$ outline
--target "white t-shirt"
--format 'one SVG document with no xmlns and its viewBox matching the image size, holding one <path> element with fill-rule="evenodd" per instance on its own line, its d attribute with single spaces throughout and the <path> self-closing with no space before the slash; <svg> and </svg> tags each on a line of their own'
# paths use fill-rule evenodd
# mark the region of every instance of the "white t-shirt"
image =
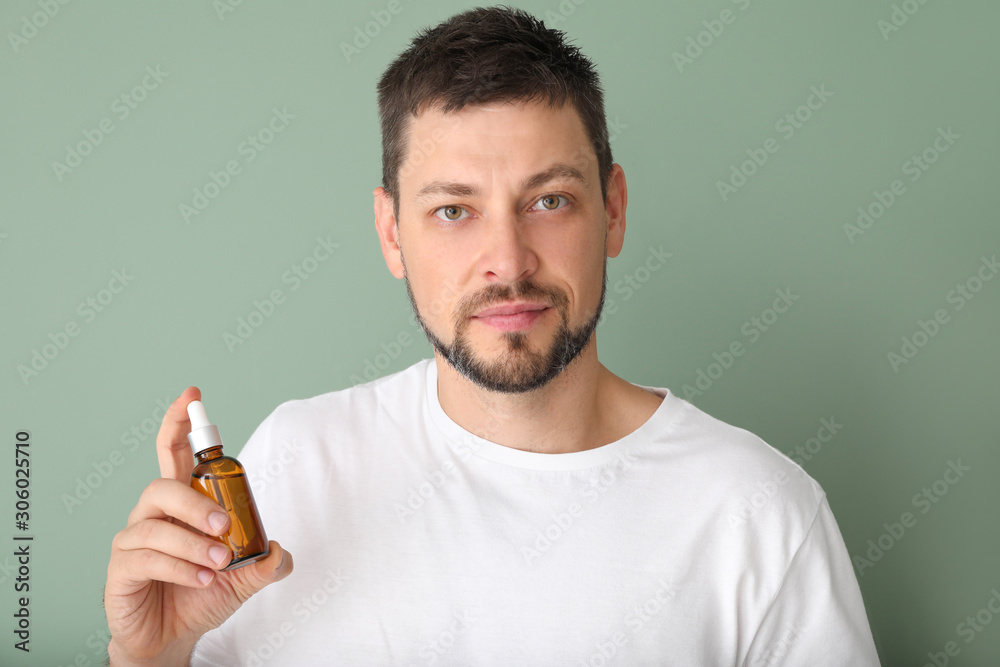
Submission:
<svg viewBox="0 0 1000 667">
<path fill-rule="evenodd" d="M 294 556 L 294 573 L 251 598 L 223 626 L 206 634 L 197 646 L 191 665 L 599 665 L 866 666 L 879 664 L 860 590 L 843 540 L 821 487 L 791 460 L 749 432 L 721 422 L 663 388 L 646 387 L 664 398 L 649 421 L 617 442 L 577 453 L 545 454 L 517 450 L 474 436 L 449 418 L 438 403 L 436 366 L 432 358 L 368 384 L 281 404 L 254 432 L 241 454 L 268 537 L 277 540 Z"/>
</svg>

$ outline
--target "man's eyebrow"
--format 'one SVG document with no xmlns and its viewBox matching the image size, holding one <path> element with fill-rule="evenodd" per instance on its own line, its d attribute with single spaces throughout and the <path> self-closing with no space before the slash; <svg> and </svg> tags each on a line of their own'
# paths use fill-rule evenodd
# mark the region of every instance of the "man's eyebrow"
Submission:
<svg viewBox="0 0 1000 667">
<path fill-rule="evenodd" d="M 587 179 L 580 170 L 572 166 L 561 163 L 557 163 L 547 169 L 527 177 L 522 181 L 521 186 L 522 191 L 538 188 L 556 179 L 573 180 L 585 187 L 587 186 Z M 455 182 L 434 181 L 419 190 L 415 197 L 417 203 L 424 201 L 443 194 L 458 197 L 474 197 L 480 194 L 479 188 L 473 185 Z"/>
</svg>

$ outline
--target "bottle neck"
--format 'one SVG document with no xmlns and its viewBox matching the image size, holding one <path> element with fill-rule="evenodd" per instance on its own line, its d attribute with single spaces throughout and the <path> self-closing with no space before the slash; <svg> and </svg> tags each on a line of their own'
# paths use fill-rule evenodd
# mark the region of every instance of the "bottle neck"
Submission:
<svg viewBox="0 0 1000 667">
<path fill-rule="evenodd" d="M 196 458 L 198 463 L 201 463 L 215 459 L 223 456 L 221 445 L 217 445 L 198 452 L 197 451 Z"/>
</svg>

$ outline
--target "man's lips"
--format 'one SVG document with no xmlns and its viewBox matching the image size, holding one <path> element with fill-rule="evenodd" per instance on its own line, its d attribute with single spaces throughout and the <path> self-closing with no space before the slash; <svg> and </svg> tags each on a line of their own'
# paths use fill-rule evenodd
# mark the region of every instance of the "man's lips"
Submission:
<svg viewBox="0 0 1000 667">
<path fill-rule="evenodd" d="M 546 304 L 532 303 L 516 303 L 512 304 L 507 304 L 483 310 L 473 317 L 481 318 L 512 315 L 528 311 L 536 311 L 543 310 L 548 307 Z"/>
<path fill-rule="evenodd" d="M 480 312 L 472 318 L 499 331 L 518 331 L 530 328 L 542 315 L 549 307 L 545 304 L 520 302 L 522 303 L 510 303 L 486 309 Z"/>
</svg>

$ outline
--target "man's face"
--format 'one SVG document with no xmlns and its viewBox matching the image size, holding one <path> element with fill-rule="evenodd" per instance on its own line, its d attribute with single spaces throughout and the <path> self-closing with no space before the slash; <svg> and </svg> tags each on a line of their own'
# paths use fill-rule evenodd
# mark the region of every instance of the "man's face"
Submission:
<svg viewBox="0 0 1000 667">
<path fill-rule="evenodd" d="M 380 226 L 384 252 L 393 272 L 403 277 L 417 318 L 432 345 L 455 369 L 483 388 L 506 393 L 530 391 L 547 383 L 581 353 L 592 339 L 604 300 L 609 221 L 602 197 L 596 158 L 577 112 L 568 104 L 560 108 L 520 103 L 472 107 L 446 115 L 432 108 L 411 122 L 406 160 L 401 167 L 397 254 L 386 248 L 387 222 Z M 613 240 L 612 257 L 621 247 L 617 232 Z"/>
</svg>

